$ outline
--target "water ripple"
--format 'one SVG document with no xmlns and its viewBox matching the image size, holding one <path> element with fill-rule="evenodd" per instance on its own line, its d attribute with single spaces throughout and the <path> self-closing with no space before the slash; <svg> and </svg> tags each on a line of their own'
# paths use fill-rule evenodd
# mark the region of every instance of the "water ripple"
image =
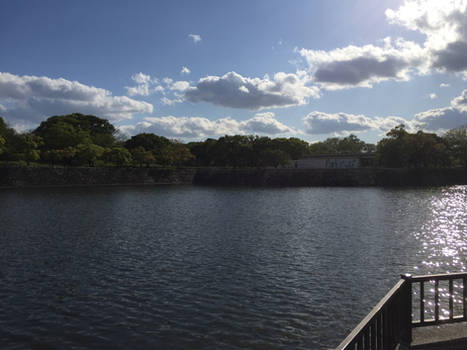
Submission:
<svg viewBox="0 0 467 350">
<path fill-rule="evenodd" d="M 171 187 L 139 187 L 0 190 L 0 343 L 3 349 L 326 349 L 335 346 L 394 284 L 400 272 L 427 273 L 466 270 L 467 186 L 433 189 L 317 188 L 271 189 Z"/>
</svg>

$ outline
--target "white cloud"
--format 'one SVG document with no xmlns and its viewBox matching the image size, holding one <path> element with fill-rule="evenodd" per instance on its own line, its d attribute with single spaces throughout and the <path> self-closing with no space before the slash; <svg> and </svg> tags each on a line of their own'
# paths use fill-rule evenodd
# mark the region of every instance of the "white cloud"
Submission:
<svg viewBox="0 0 467 350">
<path fill-rule="evenodd" d="M 158 85 L 151 90 L 155 93 L 164 93 L 165 91 L 164 87 L 160 85 Z"/>
<path fill-rule="evenodd" d="M 456 128 L 460 126 L 467 125 L 467 90 L 464 90 L 460 96 L 455 98 L 451 101 L 451 106 L 443 108 L 429 110 L 415 115 L 414 124 L 419 128 L 440 133 L 450 129 Z"/>
<path fill-rule="evenodd" d="M 374 117 L 375 126 L 374 126 L 376 130 L 380 131 L 384 134 L 395 127 L 399 125 L 403 124 L 408 132 L 413 132 L 418 131 L 414 125 L 413 120 L 408 120 L 404 118 L 397 116 L 390 116 L 386 117 Z"/>
<path fill-rule="evenodd" d="M 464 29 L 466 24 L 465 19 L 467 4 L 466 0 L 407 0 L 396 10 L 390 9 L 386 10 L 386 15 L 390 23 L 395 23 L 406 27 L 411 30 L 418 31 L 426 36 L 426 46 L 432 49 L 443 49 L 447 43 L 462 39 Z"/>
<path fill-rule="evenodd" d="M 374 128 L 374 123 L 372 119 L 362 115 L 356 115 L 344 113 L 339 113 L 331 114 L 315 111 L 310 113 L 304 118 L 305 132 L 309 134 L 340 134 L 348 132 L 357 132 L 366 131 Z"/>
<path fill-rule="evenodd" d="M 465 72 L 467 68 L 467 0 L 406 0 L 402 6 L 395 11 L 388 9 L 386 15 L 390 23 L 396 23 L 423 34 L 427 37 L 424 45 L 429 53 L 426 60 L 430 60 L 431 66 L 439 70 L 455 72 Z"/>
<path fill-rule="evenodd" d="M 430 100 L 431 98 L 432 100 L 437 98 L 437 97 L 436 93 L 430 93 L 429 96 Z"/>
<path fill-rule="evenodd" d="M 409 80 L 414 67 L 418 67 L 416 71 L 421 72 L 425 70 L 424 62 L 425 50 L 415 43 L 399 39 L 394 42 L 389 38 L 385 38 L 382 46 L 367 45 L 359 47 L 353 45 L 329 51 L 303 49 L 298 52 L 306 59 L 313 81 L 325 89 L 332 90 L 353 87 L 370 87 L 375 83 L 390 79 L 399 80 Z"/>
<path fill-rule="evenodd" d="M 264 113 L 258 113 L 252 118 L 247 120 L 240 123 L 242 130 L 248 133 L 261 133 L 273 135 L 283 133 L 290 133 L 295 131 L 291 128 L 278 121 L 274 117 L 274 113 L 270 112 Z"/>
<path fill-rule="evenodd" d="M 189 68 L 185 66 L 183 66 L 180 73 L 183 74 L 190 74 L 191 72 Z"/>
<path fill-rule="evenodd" d="M 227 107 L 255 110 L 267 108 L 280 107 L 285 107 L 305 104 L 309 97 L 319 97 L 319 89 L 316 87 L 308 86 L 309 82 L 305 72 L 297 72 L 297 74 L 289 74 L 281 72 L 275 74 L 272 80 L 267 76 L 263 78 L 252 78 L 244 77 L 234 72 L 229 72 L 222 76 L 208 76 L 199 80 L 196 86 L 188 88 L 185 93 L 186 99 L 195 103 L 202 102 L 206 102 Z"/>
<path fill-rule="evenodd" d="M 144 96 L 148 96 L 150 93 L 149 85 L 147 84 L 142 84 L 132 87 L 125 87 L 129 96 L 134 96 L 139 95 Z"/>
<path fill-rule="evenodd" d="M 437 132 L 441 133 L 450 129 L 456 128 L 463 125 L 467 125 L 467 111 L 462 111 L 452 107 L 447 107 L 445 108 L 435 109 L 420 113 L 415 115 L 415 125 L 419 128 L 424 130 Z"/>
<path fill-rule="evenodd" d="M 165 105 L 172 106 L 176 104 L 184 102 L 184 100 L 183 95 L 181 95 L 177 93 L 175 93 L 173 98 L 172 99 L 165 96 L 161 98 L 161 103 Z"/>
<path fill-rule="evenodd" d="M 440 86 L 441 88 L 445 88 L 450 86 L 450 84 L 446 83 L 441 83 Z"/>
<path fill-rule="evenodd" d="M 414 74 L 426 74 L 433 70 L 461 73 L 467 80 L 467 0 L 406 0 L 397 10 L 387 9 L 386 14 L 389 23 L 401 25 L 407 28 L 418 32 L 425 36 L 425 41 L 421 44 L 399 38 L 395 39 L 385 38 L 382 45 L 349 46 L 328 51 L 302 49 L 297 51 L 306 59 L 313 82 L 328 90 L 356 87 L 371 87 L 376 83 L 391 79 L 400 81 L 409 80 Z"/>
<path fill-rule="evenodd" d="M 139 72 L 139 73 L 132 75 L 131 79 L 138 85 L 130 87 L 125 87 L 129 96 L 134 96 L 139 95 L 144 96 L 148 96 L 153 93 L 163 92 L 163 86 L 157 85 L 159 81 L 157 78 L 153 78 L 149 75 Z"/>
<path fill-rule="evenodd" d="M 197 43 L 201 41 L 202 41 L 202 39 L 200 35 L 196 34 L 188 34 L 188 38 L 189 37 L 194 41 L 192 42 Z"/>
<path fill-rule="evenodd" d="M 132 75 L 131 79 L 137 83 L 138 84 L 143 84 L 148 83 L 152 80 L 151 79 L 150 75 L 147 75 L 141 72 Z"/>
<path fill-rule="evenodd" d="M 19 123 L 36 123 L 51 115 L 64 114 L 76 112 L 95 114 L 113 121 L 132 118 L 134 114 L 143 113 L 149 113 L 153 111 L 153 106 L 146 102 L 135 100 L 125 96 L 113 96 L 110 91 L 61 78 L 55 79 L 46 77 L 22 76 L 0 72 L 0 99 L 4 104 L 6 110 L 5 116 L 15 120 Z"/>
<path fill-rule="evenodd" d="M 186 81 L 178 81 L 171 83 L 169 88 L 171 89 L 169 90 L 183 91 L 187 90 L 190 86 L 190 83 Z"/>
<path fill-rule="evenodd" d="M 337 136 L 369 131 L 379 131 L 384 133 L 398 125 L 402 124 L 406 125 L 408 131 L 413 129 L 411 121 L 396 116 L 382 117 L 375 117 L 371 118 L 364 115 L 357 115 L 345 113 L 327 113 L 315 111 L 308 114 L 304 119 L 305 132 L 310 135 L 321 134 L 332 134 Z"/>
<path fill-rule="evenodd" d="M 129 96 L 141 95 L 142 96 L 148 96 L 153 94 L 160 93 L 166 95 L 161 98 L 162 104 L 171 106 L 180 103 L 184 102 L 184 97 L 181 93 L 188 89 L 191 84 L 187 81 L 175 81 L 171 78 L 166 77 L 159 81 L 159 79 L 150 76 L 140 72 L 140 73 L 135 74 L 130 78 L 138 84 L 136 86 L 126 87 Z"/>
<path fill-rule="evenodd" d="M 163 83 L 165 83 L 167 85 L 171 85 L 173 83 L 173 79 L 166 77 L 162 79 Z"/>
<path fill-rule="evenodd" d="M 316 111 L 308 114 L 304 119 L 305 132 L 312 135 L 317 134 L 323 134 L 346 135 L 350 133 L 355 133 L 369 131 L 378 131 L 385 133 L 397 125 L 404 124 L 409 132 L 414 132 L 418 130 L 441 133 L 447 130 L 467 124 L 467 90 L 464 90 L 461 95 L 453 99 L 450 106 L 443 108 L 429 110 L 416 114 L 413 119 L 409 120 L 397 116 L 381 117 L 370 117 L 363 115 L 358 115 L 343 113 L 327 113 Z"/>
<path fill-rule="evenodd" d="M 465 112 L 467 112 L 467 90 L 464 90 L 460 96 L 452 100 L 451 103 L 452 106 L 460 111 Z"/>
<path fill-rule="evenodd" d="M 242 85 L 242 87 L 241 85 L 238 89 L 243 92 L 247 94 L 249 93 L 248 87 L 247 89 L 246 87 Z"/>
<path fill-rule="evenodd" d="M 238 121 L 229 117 L 212 120 L 202 117 L 177 117 L 173 116 L 153 117 L 147 117 L 141 122 L 134 126 L 128 125 L 120 127 L 121 131 L 131 135 L 143 132 L 151 132 L 168 137 L 200 139 L 207 137 L 213 137 L 225 135 L 246 134 L 254 134 L 258 133 L 272 135 L 291 132 L 294 130 L 274 119 L 274 113 L 260 113 L 245 121 Z"/>
</svg>

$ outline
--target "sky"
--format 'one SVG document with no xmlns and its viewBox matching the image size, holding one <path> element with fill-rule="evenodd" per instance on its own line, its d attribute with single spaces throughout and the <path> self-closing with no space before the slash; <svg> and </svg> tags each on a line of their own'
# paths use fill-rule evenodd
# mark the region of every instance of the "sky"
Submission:
<svg viewBox="0 0 467 350">
<path fill-rule="evenodd" d="M 0 0 L 0 116 L 19 131 L 31 130 L 49 117 L 77 112 L 96 115 L 109 120 L 123 133 L 129 136 L 146 131 L 174 139 L 190 141 L 236 134 L 254 134 L 272 137 L 297 137 L 312 142 L 354 134 L 366 142 L 377 142 L 393 127 L 403 123 L 409 131 L 443 132 L 467 124 L 467 0 L 243 0 L 231 1 L 207 0 L 135 1 Z"/>
</svg>

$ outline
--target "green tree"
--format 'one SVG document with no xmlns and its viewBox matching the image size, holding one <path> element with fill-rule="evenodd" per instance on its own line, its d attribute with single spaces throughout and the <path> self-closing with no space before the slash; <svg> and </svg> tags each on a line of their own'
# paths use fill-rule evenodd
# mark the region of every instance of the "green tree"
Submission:
<svg viewBox="0 0 467 350">
<path fill-rule="evenodd" d="M 6 147 L 5 144 L 6 146 L 6 141 L 3 136 L 0 136 L 0 153 L 1 155 L 4 151 Z"/>
<path fill-rule="evenodd" d="M 189 148 L 182 143 L 177 141 L 173 141 L 172 146 L 172 164 L 178 166 L 184 165 L 189 163 L 195 159 L 194 155 L 190 152 Z"/>
<path fill-rule="evenodd" d="M 215 165 L 225 166 L 240 167 L 251 166 L 253 163 L 254 155 L 252 151 L 252 144 L 253 136 L 247 136 L 239 135 L 229 136 L 227 135 L 219 138 L 213 153 Z"/>
<path fill-rule="evenodd" d="M 408 165 L 409 166 L 420 168 L 423 167 L 441 167 L 449 165 L 449 157 L 447 153 L 447 149 L 441 138 L 435 134 L 419 131 L 415 134 L 409 134 L 407 145 L 408 146 L 407 153 L 409 154 Z"/>
<path fill-rule="evenodd" d="M 435 134 L 426 133 L 419 131 L 414 134 L 408 133 L 405 129 L 404 125 L 399 125 L 388 132 L 387 137 L 379 141 L 377 145 L 377 150 L 380 164 L 386 167 L 415 167 L 419 168 L 426 167 L 443 167 L 449 165 L 449 156 L 445 145 L 442 139 Z"/>
<path fill-rule="evenodd" d="M 16 152 L 15 146 L 17 143 L 18 135 L 14 129 L 8 127 L 6 123 L 2 117 L 0 117 L 0 153 L 1 159 L 8 160 L 15 160 L 16 155 L 17 151 Z"/>
<path fill-rule="evenodd" d="M 133 150 L 140 147 L 144 148 L 145 152 L 149 152 L 152 153 L 154 160 L 150 163 L 156 162 L 161 165 L 171 165 L 173 160 L 172 155 L 172 142 L 167 138 L 150 133 L 142 133 L 132 137 L 128 140 L 124 144 L 127 149 L 133 154 Z M 144 163 L 148 164 L 147 162 Z"/>
<path fill-rule="evenodd" d="M 120 166 L 123 166 L 131 164 L 132 160 L 132 156 L 130 152 L 125 148 L 121 146 L 117 146 L 115 147 L 105 149 L 104 158 L 107 162 Z"/>
<path fill-rule="evenodd" d="M 287 153 L 279 149 L 265 149 L 260 153 L 259 162 L 259 166 L 272 166 L 277 168 L 279 166 L 285 166 L 290 163 L 292 160 L 291 156 Z"/>
<path fill-rule="evenodd" d="M 133 148 L 131 150 L 131 154 L 135 162 L 136 162 L 142 167 L 144 163 L 148 168 L 151 164 L 155 163 L 156 159 L 151 151 L 147 151 L 144 147 L 140 146 L 139 147 Z"/>
<path fill-rule="evenodd" d="M 91 115 L 85 115 L 78 113 L 74 113 L 69 115 L 55 116 L 51 117 L 44 121 L 34 130 L 33 134 L 42 137 L 44 141 L 41 148 L 42 160 L 46 161 L 52 164 L 61 163 L 71 165 L 82 165 L 86 164 L 90 166 L 95 165 L 96 160 L 102 156 L 104 148 L 112 148 L 116 143 L 116 129 L 111 123 L 104 119 Z M 84 158 L 89 156 L 89 160 Z"/>
<path fill-rule="evenodd" d="M 467 167 L 467 126 L 462 127 L 450 130 L 443 136 L 444 143 L 445 143 L 449 153 L 451 159 L 454 166 L 460 166 Z"/>
<path fill-rule="evenodd" d="M 27 133 L 18 135 L 15 141 L 14 145 L 15 151 L 16 149 L 15 158 L 18 160 L 22 160 L 26 162 L 29 167 L 31 162 L 39 160 L 40 156 L 39 148 L 42 143 L 42 138 L 38 136 L 34 135 L 30 133 Z"/>
<path fill-rule="evenodd" d="M 58 149 L 70 146 L 76 146 L 81 143 L 92 143 L 102 147 L 111 147 L 115 142 L 116 129 L 109 121 L 92 115 L 85 115 L 78 113 L 74 113 L 68 115 L 54 116 L 41 123 L 33 133 L 42 137 L 46 140 L 44 147 L 48 149 Z"/>
<path fill-rule="evenodd" d="M 352 134 L 339 140 L 339 142 L 337 148 L 337 152 L 341 154 L 350 154 L 361 153 L 365 148 L 366 144 L 356 136 Z"/>
<path fill-rule="evenodd" d="M 405 129 L 405 126 L 401 124 L 392 129 L 386 134 L 387 138 L 384 138 L 377 143 L 377 149 L 378 157 L 380 164 L 386 167 L 398 168 L 399 167 L 407 167 L 409 163 L 408 162 L 410 155 L 407 151 L 409 147 L 408 146 L 408 133 Z"/>
<path fill-rule="evenodd" d="M 187 144 L 187 146 L 192 154 L 194 155 L 195 159 L 194 161 L 196 165 L 201 166 L 209 166 L 214 165 L 214 156 L 217 140 L 209 138 L 202 142 L 191 142 Z"/>
<path fill-rule="evenodd" d="M 63 149 L 58 149 L 48 150 L 42 153 L 41 156 L 44 161 L 48 162 L 53 165 L 58 164 L 63 164 L 72 165 L 77 151 L 76 147 L 67 147 Z"/>
<path fill-rule="evenodd" d="M 293 159 L 297 159 L 304 158 L 310 155 L 310 147 L 309 143 L 298 138 L 290 137 L 292 138 L 277 138 L 270 141 L 270 147 L 276 149 L 280 150 L 285 153 L 289 155 Z"/>
<path fill-rule="evenodd" d="M 95 163 L 104 153 L 105 149 L 98 145 L 90 143 L 80 144 L 76 147 L 76 153 L 74 159 L 75 163 L 80 165 L 84 165 L 86 164 L 91 167 L 95 165 Z"/>
<path fill-rule="evenodd" d="M 333 137 L 320 142 L 316 142 L 310 145 L 310 152 L 314 154 L 353 154 L 371 151 L 375 151 L 375 145 L 367 144 L 356 136 L 352 134 L 348 136 L 343 138 Z"/>
</svg>

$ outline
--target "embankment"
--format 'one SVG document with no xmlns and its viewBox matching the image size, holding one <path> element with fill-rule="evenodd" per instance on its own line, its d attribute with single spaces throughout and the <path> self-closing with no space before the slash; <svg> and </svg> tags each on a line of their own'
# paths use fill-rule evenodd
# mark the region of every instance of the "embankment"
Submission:
<svg viewBox="0 0 467 350">
<path fill-rule="evenodd" d="M 447 169 L 396 169 L 374 168 L 340 169 L 233 169 L 205 168 L 196 172 L 193 183 L 200 185 L 229 185 L 252 186 L 438 186 L 467 184 L 467 169 L 463 168 Z"/>
<path fill-rule="evenodd" d="M 467 184 L 467 169 L 463 168 L 447 169 L 390 169 L 376 168 L 342 169 L 269 169 L 186 168 L 171 169 L 157 168 L 111 167 L 20 167 L 2 166 L 0 170 L 0 187 L 70 186 L 81 185 L 127 185 L 184 184 L 226 186 L 263 186 L 267 187 L 304 186 L 438 186 Z"/>
<path fill-rule="evenodd" d="M 0 187 L 25 187 L 48 186 L 65 186 L 88 185 L 128 185 L 133 184 L 138 185 L 142 184 L 146 185 L 165 184 L 192 184 L 193 178 L 196 170 L 188 168 L 180 169 L 148 168 L 124 167 L 0 167 Z"/>
</svg>

